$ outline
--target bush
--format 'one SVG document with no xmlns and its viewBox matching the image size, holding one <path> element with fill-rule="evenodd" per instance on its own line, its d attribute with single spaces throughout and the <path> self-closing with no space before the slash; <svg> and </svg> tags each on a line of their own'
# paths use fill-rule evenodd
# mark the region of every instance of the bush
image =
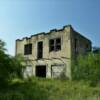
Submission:
<svg viewBox="0 0 100 100">
<path fill-rule="evenodd" d="M 88 80 L 89 80 L 93 82 L 94 83 L 98 82 L 99 80 L 100 82 L 100 54 L 96 54 L 90 53 L 90 54 L 82 56 L 81 54 L 77 59 L 77 60 L 78 61 L 73 63 L 73 68 L 72 66 L 73 70 L 72 74 L 73 72 L 73 79 L 78 80 L 83 80 L 81 79 Z"/>
</svg>

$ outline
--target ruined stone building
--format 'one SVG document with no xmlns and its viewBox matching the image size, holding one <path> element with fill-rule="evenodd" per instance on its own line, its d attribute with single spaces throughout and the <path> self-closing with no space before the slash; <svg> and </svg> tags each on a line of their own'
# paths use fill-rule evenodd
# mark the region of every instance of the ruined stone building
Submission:
<svg viewBox="0 0 100 100">
<path fill-rule="evenodd" d="M 66 25 L 68 26 L 65 26 L 61 29 L 57 30 L 57 29 L 50 30 L 50 32 L 46 33 L 41 33 L 33 35 L 30 38 L 26 37 L 20 40 L 21 39 L 17 39 L 16 42 L 16 55 L 19 54 L 23 55 L 25 58 L 25 62 L 26 68 L 24 71 L 24 77 L 30 76 L 34 76 L 50 78 L 56 78 L 62 76 L 60 75 L 64 75 L 67 77 L 71 79 L 72 72 L 71 69 L 71 62 L 73 57 L 75 58 L 76 56 L 80 54 L 84 54 L 90 51 L 91 51 L 91 41 L 86 38 L 85 37 L 81 35 L 73 29 L 71 25 Z"/>
</svg>

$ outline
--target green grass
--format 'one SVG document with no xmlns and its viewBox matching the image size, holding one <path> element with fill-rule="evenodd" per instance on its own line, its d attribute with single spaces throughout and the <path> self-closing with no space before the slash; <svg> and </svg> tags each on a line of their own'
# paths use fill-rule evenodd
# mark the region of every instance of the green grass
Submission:
<svg viewBox="0 0 100 100">
<path fill-rule="evenodd" d="M 61 80 L 48 79 L 38 78 L 30 78 L 32 79 L 24 80 L 17 80 L 17 79 L 12 81 L 12 82 L 9 86 L 8 88 L 4 89 L 3 88 L 0 92 L 0 100 L 100 100 L 100 85 L 98 85 L 95 87 L 91 87 L 89 84 L 89 82 L 79 81 L 80 82 L 75 81 Z"/>
</svg>

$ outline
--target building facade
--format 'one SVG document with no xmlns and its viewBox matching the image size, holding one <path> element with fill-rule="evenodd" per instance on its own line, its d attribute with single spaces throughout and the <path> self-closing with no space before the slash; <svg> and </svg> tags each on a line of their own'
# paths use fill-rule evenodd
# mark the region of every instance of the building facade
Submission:
<svg viewBox="0 0 100 100">
<path fill-rule="evenodd" d="M 23 55 L 25 59 L 25 60 L 24 64 L 26 65 L 26 69 L 24 71 L 24 77 L 30 76 L 34 76 L 50 78 L 55 78 L 65 76 L 70 79 L 71 79 L 71 62 L 73 57 L 75 58 L 77 55 L 86 53 L 87 52 L 91 51 L 91 41 L 86 38 L 85 37 L 81 35 L 73 29 L 71 25 L 66 25 L 68 26 L 65 26 L 61 29 L 60 30 L 54 29 L 47 33 L 40 33 L 32 36 L 28 38 L 29 37 L 26 37 L 20 40 L 21 39 L 17 39 L 16 42 L 16 55 L 19 54 Z"/>
</svg>

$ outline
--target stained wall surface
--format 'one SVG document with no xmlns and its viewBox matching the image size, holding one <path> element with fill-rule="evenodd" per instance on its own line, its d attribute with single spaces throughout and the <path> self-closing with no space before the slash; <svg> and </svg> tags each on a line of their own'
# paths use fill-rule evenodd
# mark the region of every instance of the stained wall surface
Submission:
<svg viewBox="0 0 100 100">
<path fill-rule="evenodd" d="M 47 33 L 41 33 L 34 35 L 29 38 L 23 38 L 22 40 L 18 39 L 16 41 L 16 55 L 19 54 L 20 54 L 24 56 L 25 60 L 24 64 L 27 66 L 26 70 L 24 71 L 24 75 L 25 77 L 30 76 L 36 76 L 36 70 L 37 66 L 46 66 L 46 77 L 51 78 L 61 77 L 65 76 L 71 79 L 71 60 L 73 55 L 75 55 L 75 47 L 78 48 L 78 49 L 80 53 L 84 51 L 85 53 L 87 48 L 86 49 L 85 45 L 87 46 L 88 43 L 88 47 L 91 47 L 91 43 L 85 38 L 84 38 L 80 35 L 76 33 L 75 32 L 69 24 L 68 26 L 64 26 L 63 29 L 58 30 L 54 29 Z M 49 51 L 49 41 L 50 39 L 54 39 L 56 38 L 60 38 L 61 40 L 61 50 L 55 51 Z M 38 52 L 37 46 L 38 42 L 39 42 L 42 41 L 43 43 L 43 57 L 40 59 L 37 58 L 37 50 Z M 32 43 L 32 54 L 28 55 L 24 55 L 24 45 L 28 44 L 31 43 Z M 79 41 L 76 43 L 79 43 L 75 45 L 75 42 L 76 36 Z M 80 46 L 83 46 L 81 49 Z"/>
</svg>

